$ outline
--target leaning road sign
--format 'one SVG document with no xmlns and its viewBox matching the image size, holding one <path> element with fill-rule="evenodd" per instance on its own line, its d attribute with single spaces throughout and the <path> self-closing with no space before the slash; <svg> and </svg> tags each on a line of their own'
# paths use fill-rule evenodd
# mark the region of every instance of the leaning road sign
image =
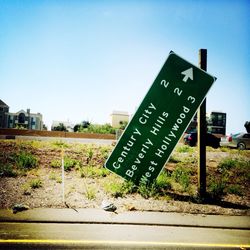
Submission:
<svg viewBox="0 0 250 250">
<path fill-rule="evenodd" d="M 133 117 L 105 164 L 106 168 L 126 179 L 132 181 L 136 184 L 142 183 L 149 183 L 156 179 L 191 120 L 214 82 L 216 78 L 210 75 L 196 66 L 188 62 L 171 51 L 166 61 Z"/>
</svg>

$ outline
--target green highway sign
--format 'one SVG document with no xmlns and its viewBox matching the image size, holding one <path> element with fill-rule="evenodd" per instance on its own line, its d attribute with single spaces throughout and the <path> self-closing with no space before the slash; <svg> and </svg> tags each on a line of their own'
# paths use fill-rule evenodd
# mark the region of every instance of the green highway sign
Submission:
<svg viewBox="0 0 250 250">
<path fill-rule="evenodd" d="M 105 167 L 120 176 L 137 184 L 141 182 L 147 183 L 152 181 L 157 178 L 176 145 L 192 119 L 216 78 L 180 57 L 171 51 L 166 61 L 142 102 L 127 127 L 105 164 Z"/>
</svg>

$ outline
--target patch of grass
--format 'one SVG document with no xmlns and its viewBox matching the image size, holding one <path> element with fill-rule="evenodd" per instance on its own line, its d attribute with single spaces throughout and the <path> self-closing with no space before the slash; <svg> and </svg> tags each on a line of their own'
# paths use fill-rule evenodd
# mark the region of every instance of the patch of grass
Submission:
<svg viewBox="0 0 250 250">
<path fill-rule="evenodd" d="M 111 147 L 109 146 L 104 146 L 100 147 L 101 158 L 105 160 L 107 159 L 111 151 Z"/>
<path fill-rule="evenodd" d="M 78 168 L 80 173 L 80 177 L 82 178 L 87 177 L 92 178 L 105 177 L 110 174 L 110 171 L 103 167 L 88 166 L 85 166 Z"/>
<path fill-rule="evenodd" d="M 227 191 L 228 193 L 237 195 L 242 196 L 243 194 L 242 187 L 240 185 L 236 184 L 232 185 L 231 185 L 227 187 Z"/>
<path fill-rule="evenodd" d="M 28 152 L 23 151 L 18 154 L 16 154 L 15 159 L 15 160 L 17 167 L 18 167 L 25 170 L 29 170 L 38 166 L 38 158 L 30 153 Z"/>
<path fill-rule="evenodd" d="M 69 146 L 70 145 L 66 143 L 61 140 L 57 140 L 59 141 L 55 141 L 51 142 L 51 145 L 56 148 L 68 148 Z"/>
<path fill-rule="evenodd" d="M 132 182 L 126 181 L 122 181 L 122 182 L 118 179 L 114 180 L 116 181 L 110 182 L 106 182 L 104 185 L 104 190 L 108 193 L 110 193 L 113 197 L 117 198 L 119 197 L 123 197 L 127 194 L 131 194 L 131 193 L 135 192 L 135 186 Z"/>
<path fill-rule="evenodd" d="M 92 186 L 93 187 L 88 187 L 86 190 L 86 198 L 89 200 L 94 200 L 96 197 L 96 192 L 97 194 L 96 188 Z"/>
<path fill-rule="evenodd" d="M 151 197 L 156 198 L 162 197 L 166 196 L 166 191 L 171 189 L 172 187 L 172 181 L 170 176 L 168 172 L 166 171 L 162 171 L 162 172 L 154 182 L 149 184 L 147 183 L 140 183 L 140 184 L 137 189 L 138 193 L 143 197 L 147 199 Z"/>
<path fill-rule="evenodd" d="M 230 158 L 231 157 L 227 158 L 226 158 L 220 161 L 218 165 L 218 170 L 221 172 L 225 172 L 223 171 L 230 170 L 231 168 L 235 168 L 238 163 L 238 159 Z"/>
<path fill-rule="evenodd" d="M 161 173 L 156 180 L 156 184 L 158 189 L 162 189 L 166 190 L 171 189 L 172 185 L 171 182 L 171 178 L 170 174 L 166 171 L 162 171 Z"/>
<path fill-rule="evenodd" d="M 87 153 L 87 163 L 88 165 L 91 161 L 93 157 L 94 153 L 92 148 L 90 148 L 92 147 L 88 148 Z"/>
<path fill-rule="evenodd" d="M 9 163 L 4 164 L 0 163 L 0 177 L 16 177 L 18 175 L 16 171 L 14 169 L 13 165 L 12 165 Z"/>
<path fill-rule="evenodd" d="M 26 195 L 31 195 L 31 189 L 30 184 L 26 183 L 21 186 L 21 187 L 23 190 L 23 194 Z"/>
<path fill-rule="evenodd" d="M 56 171 L 52 171 L 49 176 L 49 179 L 52 180 L 56 181 L 58 183 L 62 183 L 62 179 L 61 176 L 58 175 L 54 172 Z"/>
<path fill-rule="evenodd" d="M 210 194 L 213 198 L 220 198 L 225 192 L 226 184 L 224 180 L 222 179 L 217 180 L 214 178 L 212 178 L 208 187 L 208 190 Z"/>
<path fill-rule="evenodd" d="M 151 197 L 157 198 L 159 196 L 156 182 L 154 182 L 150 184 L 145 183 L 141 183 L 138 188 L 138 192 L 143 198 L 147 199 Z"/>
<path fill-rule="evenodd" d="M 177 165 L 176 169 L 172 172 L 171 176 L 173 179 L 175 181 L 180 184 L 183 188 L 184 191 L 188 191 L 187 190 L 190 184 L 190 174 L 191 170 L 186 168 L 187 167 L 180 166 L 179 167 L 177 163 Z"/>
<path fill-rule="evenodd" d="M 245 172 L 245 173 L 249 172 L 250 166 L 250 161 L 242 158 L 237 158 L 227 157 L 219 162 L 218 167 L 219 172 L 223 173 L 230 170 L 234 170 L 237 172 Z"/>
<path fill-rule="evenodd" d="M 79 160 L 73 159 L 69 157 L 66 156 L 64 159 L 64 169 L 65 171 L 69 171 L 73 168 L 78 167 L 82 164 L 81 163 Z M 62 165 L 62 160 L 56 159 L 55 159 L 51 161 L 50 166 L 53 168 L 60 168 Z"/>
<path fill-rule="evenodd" d="M 42 183 L 41 179 L 32 179 L 29 183 L 31 188 L 34 189 L 42 187 Z"/>
<path fill-rule="evenodd" d="M 171 155 L 168 162 L 171 163 L 176 163 L 181 162 L 181 159 L 179 158 L 175 155 Z"/>
<path fill-rule="evenodd" d="M 54 168 L 60 168 L 62 164 L 61 160 L 55 159 L 53 159 L 50 164 L 51 167 Z"/>
<path fill-rule="evenodd" d="M 193 147 L 191 147 L 187 145 L 180 145 L 182 146 L 177 146 L 175 150 L 176 152 L 181 153 L 191 153 L 195 152 L 195 148 Z"/>
<path fill-rule="evenodd" d="M 80 166 L 81 164 L 79 160 L 73 159 L 69 157 L 65 157 L 64 160 L 64 170 L 67 171 L 71 170 L 72 168 Z"/>
</svg>

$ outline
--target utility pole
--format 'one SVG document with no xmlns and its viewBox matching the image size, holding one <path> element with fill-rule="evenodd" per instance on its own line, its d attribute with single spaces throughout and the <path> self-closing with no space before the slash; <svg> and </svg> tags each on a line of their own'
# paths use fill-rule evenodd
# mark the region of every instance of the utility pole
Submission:
<svg viewBox="0 0 250 250">
<path fill-rule="evenodd" d="M 206 116 L 206 97 L 198 110 L 198 135 L 197 133 L 198 139 L 198 151 L 199 155 L 198 160 L 198 194 L 201 199 L 205 198 L 206 194 L 206 135 L 207 131 Z M 199 67 L 205 71 L 207 70 L 207 50 L 205 49 L 200 49 L 199 52 Z"/>
</svg>

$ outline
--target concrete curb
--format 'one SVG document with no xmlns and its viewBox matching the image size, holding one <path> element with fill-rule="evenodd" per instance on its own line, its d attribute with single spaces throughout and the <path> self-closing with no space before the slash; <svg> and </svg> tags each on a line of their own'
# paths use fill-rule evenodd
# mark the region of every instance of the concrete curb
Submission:
<svg viewBox="0 0 250 250">
<path fill-rule="evenodd" d="M 34 222 L 47 223 L 71 223 L 106 224 L 119 224 L 142 225 L 172 226 L 193 227 L 219 228 L 242 229 L 250 229 L 250 216 L 238 216 L 216 215 L 187 214 L 179 213 L 151 212 L 141 212 L 137 211 L 120 213 L 118 214 L 111 212 L 106 212 L 100 209 L 77 209 L 77 211 L 70 209 L 37 208 L 13 214 L 11 210 L 0 209 L 0 222 L 26 222 L 30 223 Z"/>
</svg>

